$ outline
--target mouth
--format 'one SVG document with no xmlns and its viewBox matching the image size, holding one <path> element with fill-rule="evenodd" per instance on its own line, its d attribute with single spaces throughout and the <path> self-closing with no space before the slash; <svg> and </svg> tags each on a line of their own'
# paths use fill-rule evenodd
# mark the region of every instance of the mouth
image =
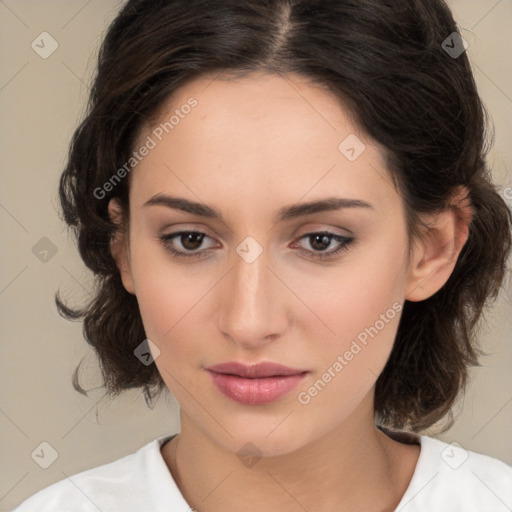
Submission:
<svg viewBox="0 0 512 512">
<path fill-rule="evenodd" d="M 239 403 L 250 405 L 261 405 L 275 401 L 288 393 L 298 385 L 309 372 L 308 370 L 292 368 L 269 362 L 264 362 L 253 365 L 247 365 L 235 362 L 227 362 L 204 368 L 210 375 L 216 388 L 225 396 Z"/>
<path fill-rule="evenodd" d="M 228 362 L 206 367 L 206 370 L 216 373 L 228 375 L 233 375 L 245 378 L 258 378 L 275 377 L 296 375 L 309 371 L 305 369 L 298 369 L 289 367 L 275 363 L 269 362 L 263 362 L 251 365 L 235 362 Z"/>
</svg>

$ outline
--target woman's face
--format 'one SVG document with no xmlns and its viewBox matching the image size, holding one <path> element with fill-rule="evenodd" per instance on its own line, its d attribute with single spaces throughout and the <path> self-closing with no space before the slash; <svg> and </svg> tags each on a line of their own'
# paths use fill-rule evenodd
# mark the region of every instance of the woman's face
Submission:
<svg viewBox="0 0 512 512">
<path fill-rule="evenodd" d="M 250 441 L 264 454 L 283 454 L 302 447 L 338 427 L 351 416 L 372 414 L 373 387 L 391 352 L 408 284 L 407 239 L 403 202 L 392 185 L 385 166 L 383 149 L 359 132 L 337 100 L 327 92 L 297 76 L 256 75 L 235 81 L 201 78 L 180 88 L 154 128 L 146 128 L 136 149 L 147 146 L 130 177 L 129 271 L 122 275 L 126 289 L 136 295 L 148 339 L 157 347 L 155 365 L 181 407 L 181 414 L 217 443 L 234 452 Z M 205 368 L 230 361 L 250 365 L 267 360 L 307 373 L 292 377 L 253 380 L 215 375 Z M 155 197 L 176 197 L 201 206 L 204 212 L 218 211 L 218 217 L 169 207 L 165 200 L 150 202 Z M 305 204 L 338 198 L 353 201 L 352 206 L 300 209 Z M 192 230 L 205 235 L 201 237 L 171 235 Z M 180 251 L 184 257 L 173 256 L 172 250 Z M 328 236 L 308 235 L 328 231 Z"/>
</svg>

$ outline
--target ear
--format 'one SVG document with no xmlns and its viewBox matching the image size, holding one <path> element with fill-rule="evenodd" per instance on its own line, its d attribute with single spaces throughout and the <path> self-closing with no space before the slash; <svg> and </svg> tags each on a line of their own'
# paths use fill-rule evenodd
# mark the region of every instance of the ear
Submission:
<svg viewBox="0 0 512 512">
<path fill-rule="evenodd" d="M 119 229 L 115 234 L 110 243 L 110 249 L 112 256 L 116 263 L 119 270 L 124 287 L 130 293 L 135 295 L 135 291 L 131 267 L 129 252 L 128 241 L 124 229 Z M 120 226 L 122 225 L 122 209 L 117 199 L 113 198 L 109 201 L 108 210 L 110 220 Z"/>
<path fill-rule="evenodd" d="M 460 186 L 455 189 L 448 208 L 440 212 L 427 216 L 428 227 L 420 240 L 415 240 L 413 252 L 409 266 L 405 298 L 410 301 L 419 301 L 424 300 L 435 294 L 448 280 L 456 264 L 459 255 L 469 235 L 469 227 L 474 213 L 470 202 L 467 187 Z"/>
</svg>

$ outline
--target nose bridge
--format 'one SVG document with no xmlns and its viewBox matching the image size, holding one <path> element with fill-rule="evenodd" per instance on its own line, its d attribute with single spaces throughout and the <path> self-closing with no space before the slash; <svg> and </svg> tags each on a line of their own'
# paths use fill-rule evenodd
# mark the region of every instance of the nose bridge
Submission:
<svg viewBox="0 0 512 512">
<path fill-rule="evenodd" d="M 275 278 L 272 273 L 267 267 L 269 263 L 268 253 L 254 238 L 248 237 L 236 248 L 233 263 L 233 269 L 225 283 L 225 293 L 226 301 L 222 303 L 221 330 L 239 343 L 250 344 L 261 342 L 265 338 L 279 331 L 278 320 L 280 309 L 277 303 L 278 301 Z"/>
</svg>

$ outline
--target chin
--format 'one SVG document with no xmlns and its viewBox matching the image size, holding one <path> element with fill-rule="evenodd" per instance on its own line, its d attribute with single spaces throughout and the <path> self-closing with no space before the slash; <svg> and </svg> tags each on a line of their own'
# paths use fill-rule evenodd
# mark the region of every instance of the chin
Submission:
<svg viewBox="0 0 512 512">
<path fill-rule="evenodd" d="M 210 438 L 217 444 L 221 446 L 226 450 L 235 453 L 241 460 L 246 457 L 275 457 L 288 454 L 300 449 L 314 440 L 312 433 L 305 430 L 301 432 L 297 431 L 296 427 L 290 423 L 285 426 L 276 421 L 271 428 L 257 428 L 255 424 L 248 428 L 233 429 L 229 429 L 232 436 L 224 432 L 209 433 Z"/>
</svg>

